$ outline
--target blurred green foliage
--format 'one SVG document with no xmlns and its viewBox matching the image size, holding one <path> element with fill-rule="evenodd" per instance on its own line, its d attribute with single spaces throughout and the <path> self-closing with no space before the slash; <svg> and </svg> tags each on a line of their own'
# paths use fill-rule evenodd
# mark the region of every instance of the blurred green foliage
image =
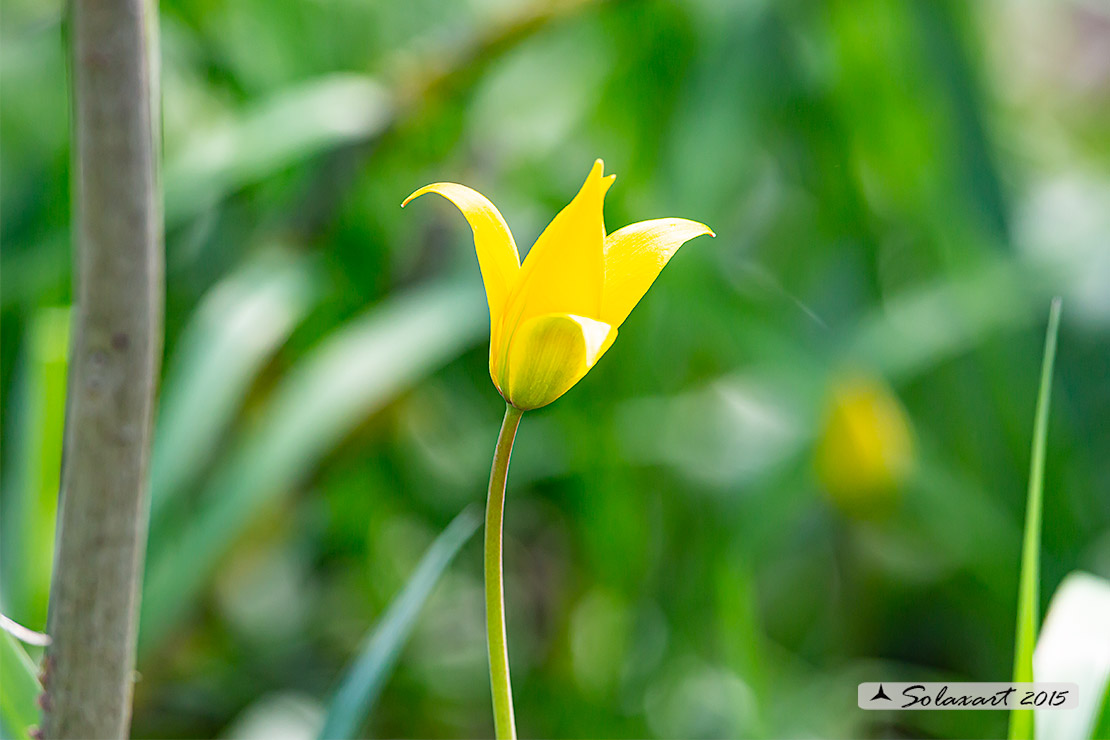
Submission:
<svg viewBox="0 0 1110 740">
<path fill-rule="evenodd" d="M 606 204 L 609 230 L 646 217 L 683 216 L 710 224 L 719 238 L 691 243 L 676 256 L 597 368 L 561 401 L 523 419 L 506 509 L 508 626 L 520 733 L 540 737 L 1002 736 L 1005 713 L 913 712 L 890 717 L 856 711 L 851 699 L 859 680 L 1003 680 L 1009 675 L 1029 443 L 1048 296 L 1065 296 L 1045 477 L 1042 608 L 1065 573 L 1078 568 L 1110 577 L 1110 12 L 1101 3 L 832 2 L 539 2 L 167 0 L 161 4 L 167 255 L 166 359 L 152 470 L 152 518 L 133 733 L 140 737 L 311 737 L 365 634 L 401 589 L 429 544 L 468 503 L 481 501 L 502 405 L 486 373 L 485 310 L 468 228 L 449 206 L 397 207 L 414 188 L 437 179 L 466 182 L 496 202 L 524 249 L 575 191 L 596 156 L 619 175 Z M 2 611 L 35 629 L 44 627 L 61 431 L 70 285 L 67 107 L 62 3 L 4 0 L 0 77 L 2 498 Z M 367 727 L 376 736 L 477 737 L 491 732 L 478 545 L 467 544 L 430 596 Z M 822 489 L 813 461 L 842 377 L 868 376 L 906 412 L 915 458 L 894 500 L 840 507 Z"/>
<path fill-rule="evenodd" d="M 0 733 L 5 738 L 24 740 L 29 737 L 31 728 L 39 725 L 41 712 L 37 699 L 43 690 L 37 675 L 37 667 L 18 640 L 7 631 L 0 629 L 0 686 L 4 687 L 0 695 Z"/>
</svg>

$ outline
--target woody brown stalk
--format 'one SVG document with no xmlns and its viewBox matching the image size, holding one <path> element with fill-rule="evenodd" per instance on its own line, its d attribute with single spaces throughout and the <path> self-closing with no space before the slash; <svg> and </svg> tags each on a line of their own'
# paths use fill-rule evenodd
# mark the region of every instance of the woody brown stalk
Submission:
<svg viewBox="0 0 1110 740">
<path fill-rule="evenodd" d="M 153 21 L 146 0 L 72 0 L 70 7 L 76 313 L 71 341 L 64 456 L 48 630 L 53 640 L 46 662 L 43 733 L 46 738 L 123 738 L 129 728 L 137 625 L 138 588 L 146 536 L 146 475 L 156 374 L 161 350 L 163 292 L 160 206 L 152 100 L 156 73 L 150 68 Z"/>
</svg>

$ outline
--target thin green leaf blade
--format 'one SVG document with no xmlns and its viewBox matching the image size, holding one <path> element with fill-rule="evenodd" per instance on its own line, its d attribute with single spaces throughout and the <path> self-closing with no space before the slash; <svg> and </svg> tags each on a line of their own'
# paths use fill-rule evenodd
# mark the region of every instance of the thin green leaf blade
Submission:
<svg viewBox="0 0 1110 740">
<path fill-rule="evenodd" d="M 0 601 L 9 617 L 38 630 L 45 626 L 51 573 L 65 412 L 70 314 L 69 306 L 54 306 L 38 310 L 30 321 L 21 349 L 12 391 L 6 398 L 12 442 L 7 449 L 4 499 L 0 504 Z"/>
<path fill-rule="evenodd" d="M 41 717 L 37 699 L 42 690 L 34 663 L 18 641 L 5 630 L 0 629 L 0 709 L 0 722 L 3 732 L 3 737 L 24 740 L 29 739 L 29 729 L 39 724 Z"/>
<path fill-rule="evenodd" d="M 1110 737 L 1110 683 L 1108 681 L 1102 698 L 1100 710 L 1093 727 L 1090 736 L 1091 740 L 1098 740 L 1102 738 Z"/>
<path fill-rule="evenodd" d="M 458 515 L 428 549 L 404 588 L 369 634 L 362 650 L 334 695 L 320 735 L 321 740 L 343 740 L 357 736 L 412 629 L 419 611 L 446 568 L 464 543 L 473 535 L 481 519 L 474 508 L 470 507 Z"/>
<path fill-rule="evenodd" d="M 1051 398 L 1051 390 L 1062 301 L 1056 297 L 1052 302 L 1048 321 L 1034 425 L 1025 525 L 1022 550 L 1013 681 L 1018 682 L 1033 682 L 1033 657 L 1037 637 L 1040 571 L 1039 567 L 1046 438 Z M 1034 735 L 1034 714 L 1032 710 L 1014 710 L 1010 715 L 1009 740 L 1031 740 Z"/>
</svg>

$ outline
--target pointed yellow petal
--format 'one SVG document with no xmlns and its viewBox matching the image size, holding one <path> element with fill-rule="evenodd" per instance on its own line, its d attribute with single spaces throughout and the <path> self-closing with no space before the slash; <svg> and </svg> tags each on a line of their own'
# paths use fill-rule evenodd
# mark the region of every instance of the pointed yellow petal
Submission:
<svg viewBox="0 0 1110 740">
<path fill-rule="evenodd" d="M 607 236 L 605 240 L 605 277 L 600 318 L 614 326 L 620 325 L 650 287 L 671 257 L 683 243 L 697 236 L 707 234 L 715 236 L 711 230 L 703 224 L 681 218 L 667 218 L 634 223 Z"/>
<path fill-rule="evenodd" d="M 603 177 L 603 162 L 599 159 L 595 163 L 579 193 L 555 218 L 543 232 L 526 257 L 517 283 L 510 295 L 504 317 L 504 337 L 510 336 L 515 328 L 530 318 L 551 313 L 561 313 L 597 317 L 601 304 L 604 268 L 603 255 L 605 234 L 602 211 L 604 197 L 615 176 Z"/>
<path fill-rule="evenodd" d="M 434 183 L 417 190 L 402 203 L 402 208 L 415 198 L 429 192 L 434 192 L 450 200 L 463 214 L 472 228 L 476 251 L 490 309 L 491 327 L 498 325 L 509 293 L 515 283 L 520 269 L 519 256 L 513 237 L 503 217 L 492 203 L 478 192 L 468 187 L 453 183 Z"/>
<path fill-rule="evenodd" d="M 547 405 L 561 396 L 582 378 L 611 345 L 617 334 L 616 328 L 602 322 L 579 316 L 562 313 L 554 313 L 531 318 L 523 322 L 511 336 L 505 371 L 498 385 L 507 401 L 521 409 L 527 410 Z"/>
</svg>

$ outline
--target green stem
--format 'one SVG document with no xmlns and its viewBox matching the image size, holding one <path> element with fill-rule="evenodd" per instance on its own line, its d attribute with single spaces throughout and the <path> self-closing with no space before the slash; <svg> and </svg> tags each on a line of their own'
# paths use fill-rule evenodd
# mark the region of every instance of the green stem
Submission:
<svg viewBox="0 0 1110 740">
<path fill-rule="evenodd" d="M 1033 662 L 1039 619 L 1039 593 L 1043 490 L 1047 432 L 1055 356 L 1061 309 L 1061 299 L 1056 297 L 1051 304 L 1042 363 L 1040 383 L 1036 405 L 1027 502 L 1020 570 L 1018 613 L 1015 644 L 1014 682 L 1030 682 L 1034 681 Z M 1013 710 L 1010 715 L 1009 740 L 1031 740 L 1034 736 L 1034 712 L 1030 710 Z"/>
<path fill-rule="evenodd" d="M 496 735 L 497 740 L 516 739 L 516 734 L 509 670 L 504 606 L 503 537 L 503 514 L 507 474 L 515 435 L 523 412 L 508 404 L 494 454 L 489 487 L 485 526 L 485 585 L 488 649 Z"/>
</svg>

